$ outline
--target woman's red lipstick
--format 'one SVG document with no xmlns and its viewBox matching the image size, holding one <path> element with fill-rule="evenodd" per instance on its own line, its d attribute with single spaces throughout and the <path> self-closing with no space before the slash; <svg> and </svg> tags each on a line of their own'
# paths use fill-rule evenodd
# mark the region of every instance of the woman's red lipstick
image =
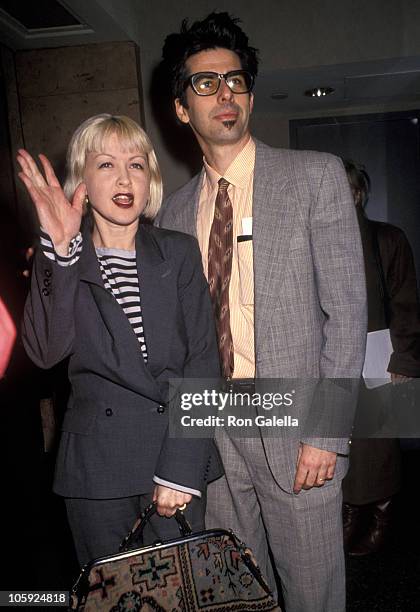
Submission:
<svg viewBox="0 0 420 612">
<path fill-rule="evenodd" d="M 134 201 L 134 195 L 131 193 L 117 193 L 112 197 L 112 201 L 118 206 L 121 208 L 129 208 L 133 205 Z"/>
</svg>

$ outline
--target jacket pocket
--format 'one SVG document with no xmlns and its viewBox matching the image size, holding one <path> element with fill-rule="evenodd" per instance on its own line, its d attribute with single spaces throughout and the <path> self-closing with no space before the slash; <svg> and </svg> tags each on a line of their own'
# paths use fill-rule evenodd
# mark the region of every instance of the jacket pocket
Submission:
<svg viewBox="0 0 420 612">
<path fill-rule="evenodd" d="M 97 416 L 97 407 L 90 402 L 74 402 L 68 409 L 65 414 L 61 430 L 67 432 L 75 433 L 84 435 L 88 435 L 93 432 Z"/>
</svg>

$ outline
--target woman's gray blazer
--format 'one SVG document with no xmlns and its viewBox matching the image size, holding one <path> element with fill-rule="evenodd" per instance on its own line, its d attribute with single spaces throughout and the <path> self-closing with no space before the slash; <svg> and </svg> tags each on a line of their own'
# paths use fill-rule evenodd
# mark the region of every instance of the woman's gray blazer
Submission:
<svg viewBox="0 0 420 612">
<path fill-rule="evenodd" d="M 72 390 L 62 428 L 62 435 L 57 460 L 54 488 L 55 492 L 66 497 L 103 498 L 124 497 L 149 492 L 153 489 L 153 476 L 194 489 L 203 490 L 207 481 L 217 478 L 223 471 L 212 440 L 170 438 L 168 431 L 167 389 L 169 378 L 218 377 L 219 360 L 210 300 L 196 240 L 187 235 L 141 224 L 135 240 L 143 322 L 149 362 L 144 364 L 139 343 L 124 312 L 113 296 L 104 287 L 94 247 L 89 233 L 84 234 L 83 247 L 79 261 L 72 266 L 62 267 L 50 260 L 39 249 L 35 258 L 30 293 L 25 307 L 23 337 L 26 350 L 33 361 L 42 368 L 48 368 L 69 357 L 68 370 Z"/>
</svg>

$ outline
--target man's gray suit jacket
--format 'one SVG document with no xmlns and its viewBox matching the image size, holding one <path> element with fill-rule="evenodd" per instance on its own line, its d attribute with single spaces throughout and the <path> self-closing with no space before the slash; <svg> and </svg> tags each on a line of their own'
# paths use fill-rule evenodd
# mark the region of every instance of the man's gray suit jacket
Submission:
<svg viewBox="0 0 420 612">
<path fill-rule="evenodd" d="M 337 157 L 325 153 L 276 149 L 256 141 L 256 149 L 253 194 L 253 235 L 255 358 L 257 378 L 330 379 L 359 379 L 364 359 L 367 321 L 366 292 L 362 249 L 354 204 L 343 165 Z M 195 236 L 199 198 L 204 176 L 204 170 L 188 183 L 166 199 L 157 222 L 162 227 L 180 230 Z M 287 435 L 283 438 L 266 436 L 264 443 L 270 468 L 279 485 L 291 492 L 295 475 L 298 441 Z M 348 439 L 320 438 L 302 440 L 318 447 L 344 454 L 348 453 Z M 339 462 L 336 473 L 341 478 L 347 468 L 346 462 Z"/>
</svg>

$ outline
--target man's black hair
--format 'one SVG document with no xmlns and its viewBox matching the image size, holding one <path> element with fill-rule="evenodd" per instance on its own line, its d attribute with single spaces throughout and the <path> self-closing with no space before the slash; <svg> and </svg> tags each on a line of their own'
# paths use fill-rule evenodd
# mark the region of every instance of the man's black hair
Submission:
<svg viewBox="0 0 420 612">
<path fill-rule="evenodd" d="M 237 24 L 240 20 L 232 17 L 226 12 L 212 12 L 204 20 L 194 22 L 189 28 L 187 18 L 182 21 L 180 33 L 169 34 L 165 40 L 162 54 L 167 73 L 171 81 L 172 94 L 174 99 L 179 98 L 183 106 L 187 106 L 184 85 L 188 76 L 185 65 L 187 59 L 195 54 L 208 49 L 223 48 L 235 52 L 240 58 L 242 69 L 248 71 L 255 77 L 258 71 L 258 50 L 249 45 L 247 36 Z"/>
</svg>

